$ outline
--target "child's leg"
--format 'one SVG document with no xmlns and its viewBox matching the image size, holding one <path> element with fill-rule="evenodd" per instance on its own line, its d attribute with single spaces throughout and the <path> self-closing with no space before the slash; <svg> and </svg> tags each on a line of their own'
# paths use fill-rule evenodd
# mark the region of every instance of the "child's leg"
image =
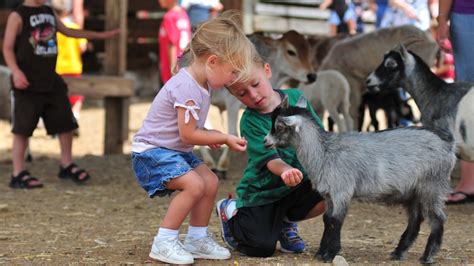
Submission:
<svg viewBox="0 0 474 266">
<path fill-rule="evenodd" d="M 60 143 L 61 155 L 61 167 L 65 167 L 69 166 L 72 162 L 72 146 L 73 134 L 72 130 L 67 132 L 63 132 L 58 134 L 58 138 Z"/>
<path fill-rule="evenodd" d="M 213 210 L 217 192 L 218 188 L 218 178 L 204 163 L 195 168 L 196 173 L 200 176 L 204 183 L 204 193 L 202 197 L 196 204 L 191 211 L 190 225 L 197 227 L 204 227 L 208 226 L 211 214 Z"/>
<path fill-rule="evenodd" d="M 333 24 L 330 24 L 329 35 L 330 36 L 336 36 L 337 34 L 337 25 Z"/>
<path fill-rule="evenodd" d="M 348 26 L 349 32 L 349 34 L 354 35 L 357 33 L 357 25 L 355 20 L 354 19 L 350 19 L 347 21 L 346 22 Z"/>
<path fill-rule="evenodd" d="M 61 169 L 59 175 L 62 178 L 73 178 L 77 182 L 81 182 L 85 181 L 90 178 L 89 174 L 84 170 L 79 168 L 77 165 L 73 164 L 72 155 L 72 151 L 73 131 L 63 132 L 58 134 L 58 138 L 60 143 L 61 155 L 61 159 L 60 163 Z"/>
<path fill-rule="evenodd" d="M 23 135 L 15 134 L 13 134 L 12 154 L 13 170 L 13 175 L 15 176 L 17 175 L 26 168 L 25 163 L 25 152 L 27 145 L 28 141 L 28 137 Z"/>
<path fill-rule="evenodd" d="M 204 194 L 205 185 L 204 181 L 198 173 L 194 171 L 190 171 L 184 175 L 169 181 L 166 186 L 169 190 L 178 190 L 180 191 L 171 201 L 165 216 L 160 226 L 165 228 L 177 230 L 181 225 L 186 217 L 202 198 Z"/>
<path fill-rule="evenodd" d="M 325 211 L 325 203 L 324 201 L 320 201 L 315 205 L 314 206 L 308 213 L 304 220 L 316 217 L 324 213 Z"/>
</svg>

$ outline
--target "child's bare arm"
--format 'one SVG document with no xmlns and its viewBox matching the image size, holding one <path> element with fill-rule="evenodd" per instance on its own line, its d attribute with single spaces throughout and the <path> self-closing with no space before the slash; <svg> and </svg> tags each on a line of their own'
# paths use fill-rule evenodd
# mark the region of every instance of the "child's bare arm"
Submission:
<svg viewBox="0 0 474 266">
<path fill-rule="evenodd" d="M 21 30 L 22 26 L 22 20 L 19 14 L 13 11 L 8 18 L 4 36 L 3 49 L 2 49 L 5 61 L 8 66 L 12 72 L 13 80 L 15 88 L 20 89 L 26 89 L 29 85 L 28 81 L 24 74 L 18 66 L 14 52 L 14 48 L 17 36 Z"/>
<path fill-rule="evenodd" d="M 182 107 L 177 107 L 178 111 L 178 126 L 180 137 L 183 142 L 188 144 L 199 145 L 206 145 L 225 144 L 229 146 L 232 150 L 239 151 L 245 151 L 247 142 L 246 140 L 233 135 L 225 134 L 216 130 L 211 130 L 201 129 L 197 128 L 197 122 L 193 116 L 189 111 L 187 119 L 186 112 L 188 110 Z M 186 120 L 189 119 L 186 124 Z"/>
<path fill-rule="evenodd" d="M 168 46 L 168 57 L 170 64 L 171 69 L 171 73 L 173 73 L 173 68 L 176 66 L 177 62 L 178 54 L 178 50 L 177 46 L 171 44 L 171 45 Z"/>
<path fill-rule="evenodd" d="M 320 10 L 325 10 L 332 4 L 332 0 L 324 0 L 320 5 L 320 7 L 319 5 Z"/>
<path fill-rule="evenodd" d="M 79 29 L 72 29 L 65 26 L 57 16 L 56 17 L 57 27 L 57 31 L 58 31 L 67 36 L 76 38 L 97 39 L 106 39 L 111 38 L 118 35 L 120 33 L 120 29 L 116 29 L 108 31 L 99 32 Z"/>
<path fill-rule="evenodd" d="M 301 182 L 303 178 L 303 176 L 302 172 L 298 169 L 293 167 L 285 162 L 281 159 L 277 158 L 279 159 L 274 159 L 269 161 L 266 165 L 270 172 L 271 172 L 276 175 L 281 177 L 284 183 L 288 186 L 295 186 Z"/>
</svg>

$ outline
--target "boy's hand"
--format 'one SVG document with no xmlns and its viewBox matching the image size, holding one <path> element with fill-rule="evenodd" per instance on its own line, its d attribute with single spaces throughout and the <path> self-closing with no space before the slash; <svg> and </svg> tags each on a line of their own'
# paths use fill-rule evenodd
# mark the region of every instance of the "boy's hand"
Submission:
<svg viewBox="0 0 474 266">
<path fill-rule="evenodd" d="M 22 71 L 20 70 L 19 70 L 12 73 L 13 79 L 13 81 L 15 88 L 22 90 L 27 88 L 30 85 L 26 77 Z"/>
<path fill-rule="evenodd" d="M 299 184 L 302 180 L 303 179 L 303 175 L 301 171 L 299 169 L 293 168 L 286 171 L 281 174 L 281 177 L 284 183 L 288 186 L 295 186 Z"/>
<path fill-rule="evenodd" d="M 229 147 L 230 148 L 235 151 L 244 151 L 246 150 L 247 142 L 244 138 L 240 138 L 236 136 L 232 135 L 228 135 L 227 138 L 226 143 Z"/>
</svg>

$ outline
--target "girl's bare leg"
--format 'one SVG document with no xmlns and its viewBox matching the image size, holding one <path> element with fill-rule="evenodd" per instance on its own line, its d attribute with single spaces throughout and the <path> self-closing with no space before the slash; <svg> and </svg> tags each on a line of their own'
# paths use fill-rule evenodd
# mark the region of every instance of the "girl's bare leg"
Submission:
<svg viewBox="0 0 474 266">
<path fill-rule="evenodd" d="M 203 227 L 208 226 L 209 222 L 214 206 L 217 192 L 218 188 L 218 177 L 204 164 L 202 164 L 195 169 L 204 182 L 204 192 L 203 196 L 196 204 L 191 211 L 190 225 L 198 227 Z"/>
<path fill-rule="evenodd" d="M 193 170 L 184 175 L 171 180 L 167 184 L 167 188 L 180 191 L 171 201 L 165 216 L 160 226 L 169 229 L 178 230 L 188 214 L 190 213 L 192 208 L 203 198 L 205 187 L 205 182 L 197 172 Z"/>
</svg>

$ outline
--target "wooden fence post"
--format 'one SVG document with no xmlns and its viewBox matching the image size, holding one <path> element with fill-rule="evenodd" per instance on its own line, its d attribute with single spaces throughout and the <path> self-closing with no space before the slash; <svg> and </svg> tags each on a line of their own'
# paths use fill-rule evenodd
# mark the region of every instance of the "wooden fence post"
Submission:
<svg viewBox="0 0 474 266">
<path fill-rule="evenodd" d="M 105 41 L 105 57 L 104 70 L 107 75 L 123 76 L 126 69 L 127 22 L 128 0 L 106 0 L 105 6 L 106 22 L 106 30 L 118 28 L 122 30 L 119 37 Z M 123 152 L 123 143 L 128 137 L 128 130 L 129 110 L 130 100 L 119 97 L 105 97 L 104 102 L 106 111 L 105 136 L 107 136 L 104 141 L 104 154 L 115 154 Z"/>
</svg>

